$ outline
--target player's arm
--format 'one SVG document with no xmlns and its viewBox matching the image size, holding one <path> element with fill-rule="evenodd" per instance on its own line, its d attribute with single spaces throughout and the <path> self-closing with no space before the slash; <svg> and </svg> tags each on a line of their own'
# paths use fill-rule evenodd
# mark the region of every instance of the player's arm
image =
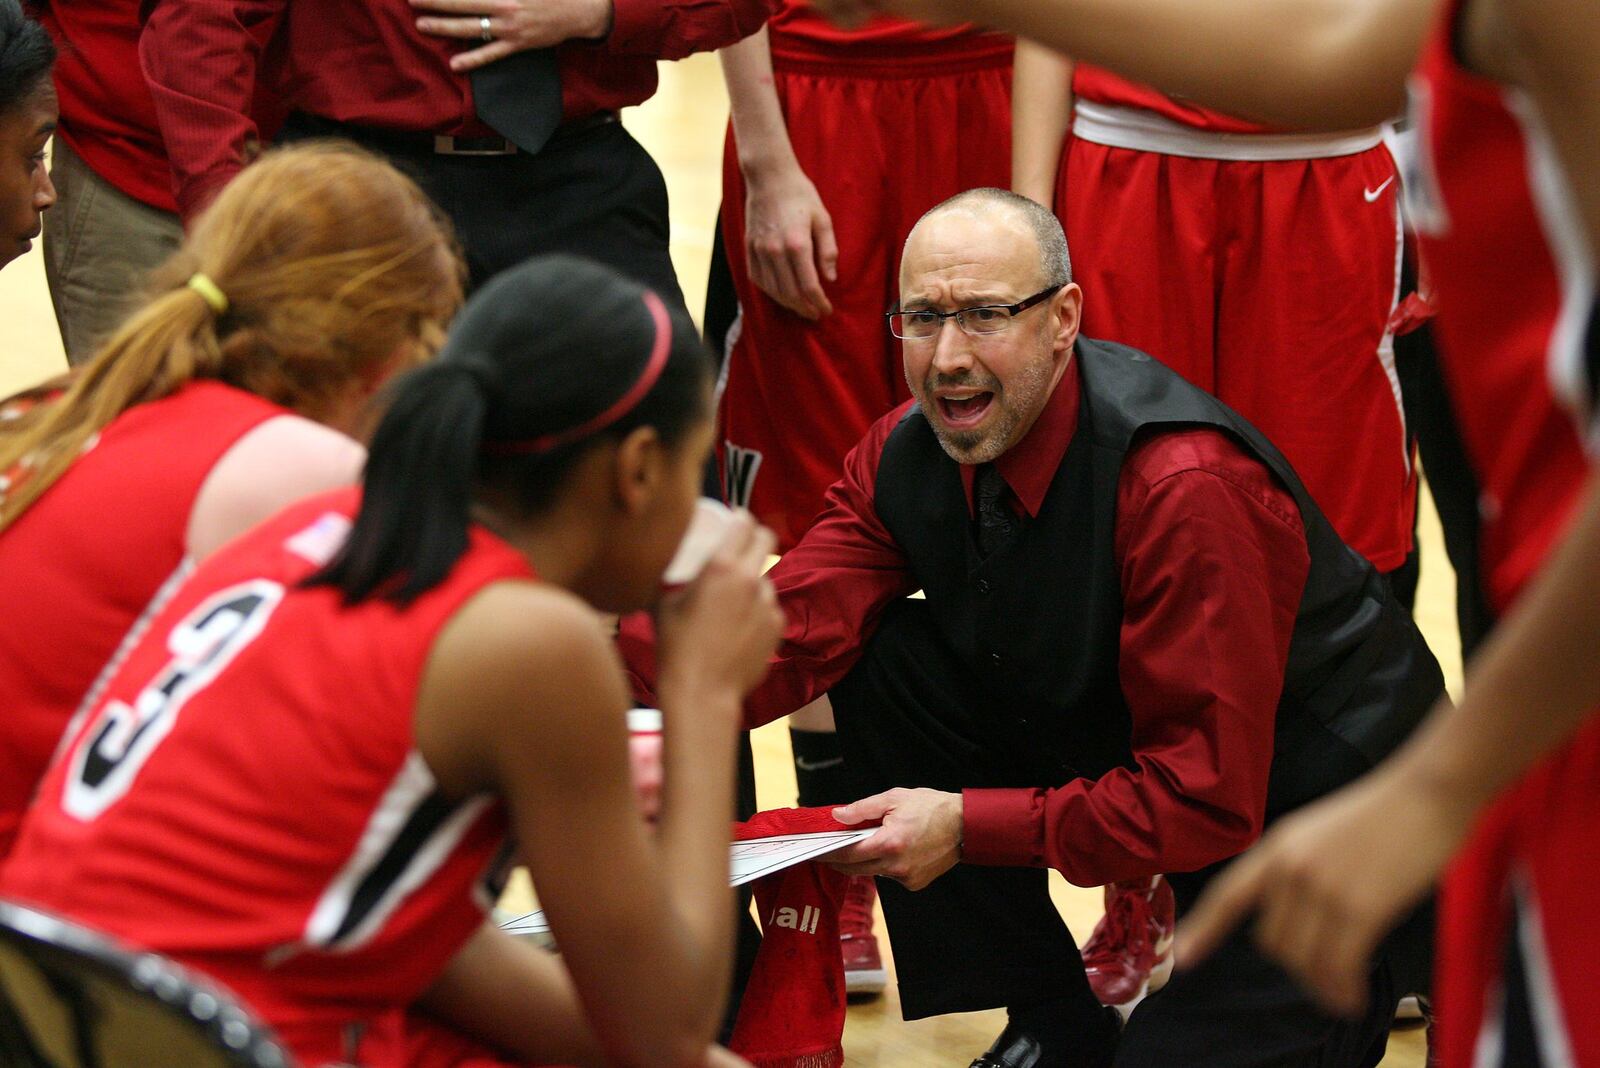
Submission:
<svg viewBox="0 0 1600 1068">
<path fill-rule="evenodd" d="M 1365 779 L 1280 823 L 1258 847 L 1223 875 L 1186 921 L 1179 961 L 1200 957 L 1254 910 L 1259 943 L 1329 1006 L 1354 1012 L 1360 1005 L 1367 962 L 1378 941 L 1430 888 L 1485 804 L 1590 721 L 1600 701 L 1600 596 L 1600 478 L 1592 477 L 1573 529 L 1470 665 L 1465 698 L 1457 708 L 1441 705 L 1403 749 Z M 1503 0 L 1479 4 L 1491 17 L 1469 30 L 1470 61 L 1480 70 L 1520 80 L 1535 99 L 1558 147 L 1585 218 L 1591 247 L 1600 239 L 1600 196 L 1595 177 L 1600 155 L 1587 123 L 1600 121 L 1600 87 L 1592 77 L 1592 63 L 1600 54 L 1600 28 L 1582 0 Z"/>
<path fill-rule="evenodd" d="M 358 443 L 334 429 L 299 416 L 285 415 L 269 419 L 248 432 L 226 451 L 206 477 L 190 511 L 186 542 L 188 555 L 198 561 L 298 499 L 357 482 L 367 453 Z"/>
<path fill-rule="evenodd" d="M 1071 89 L 1072 63 L 1065 56 L 1030 41 L 1019 39 L 1016 45 L 1013 78 L 1012 113 L 1012 190 L 1049 208 L 1053 205 L 1064 140 L 1069 129 L 1073 102 Z"/>
<path fill-rule="evenodd" d="M 1344 129 L 1374 125 L 1398 114 L 1403 107 L 1405 79 L 1413 66 L 1438 0 L 817 0 L 819 9 L 850 21 L 882 9 L 930 22 L 970 21 L 1030 38 L 1073 57 L 1231 113 L 1283 125 L 1325 129 Z"/>
<path fill-rule="evenodd" d="M 731 898 L 727 883 L 727 843 L 740 698 L 759 676 L 780 624 L 771 591 L 759 574 L 769 542 L 748 525 L 734 535 L 701 577 L 663 609 L 661 705 L 665 719 L 664 787 L 659 823 L 652 830 L 637 814 L 629 777 L 625 693 L 614 654 L 593 610 L 558 590 L 518 583 L 497 584 L 476 597 L 447 625 L 430 657 L 417 712 L 417 745 L 442 785 L 453 794 L 496 793 L 506 799 L 516 838 L 557 936 L 589 1029 L 612 1062 L 628 1065 L 698 1064 L 717 1025 L 729 975 Z M 551 1050 L 537 1011 L 454 1021 L 485 1040 L 540 1063 L 590 1055 L 593 1049 Z M 495 976 L 488 970 L 458 979 L 450 1005 L 469 1000 L 472 984 L 490 990 Z"/>
<path fill-rule="evenodd" d="M 1589 0 L 1500 0 L 1481 5 L 1493 11 L 1497 39 L 1504 42 L 1510 68 L 1506 79 L 1522 87 L 1532 97 L 1551 136 L 1571 190 L 1584 221 L 1591 256 L 1600 250 L 1600 139 L 1594 135 L 1600 128 L 1600 80 L 1593 75 L 1600 60 L 1600 20 Z"/>
<path fill-rule="evenodd" d="M 140 60 L 172 166 L 179 211 L 188 223 L 260 149 L 260 134 L 251 115 L 264 45 L 280 23 L 290 0 L 158 0 L 142 31 L 139 44 Z"/>
<path fill-rule="evenodd" d="M 767 29 L 763 29 L 718 53 L 729 95 L 738 163 L 745 184 L 744 222 L 746 263 L 752 282 L 784 307 L 810 320 L 832 313 L 832 307 L 821 282 L 835 280 L 838 252 L 831 218 L 814 185 L 801 168 L 790 141 L 785 117 L 776 91 Z"/>
</svg>

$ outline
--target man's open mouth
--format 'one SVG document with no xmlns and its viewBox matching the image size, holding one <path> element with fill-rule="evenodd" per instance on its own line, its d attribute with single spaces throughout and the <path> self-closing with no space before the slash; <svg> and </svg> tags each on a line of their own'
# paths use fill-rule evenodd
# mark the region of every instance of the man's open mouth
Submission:
<svg viewBox="0 0 1600 1068">
<path fill-rule="evenodd" d="M 986 415 L 994 399 L 994 393 L 986 391 L 963 395 L 942 395 L 936 399 L 942 419 L 953 429 L 966 429 L 976 426 Z"/>
</svg>

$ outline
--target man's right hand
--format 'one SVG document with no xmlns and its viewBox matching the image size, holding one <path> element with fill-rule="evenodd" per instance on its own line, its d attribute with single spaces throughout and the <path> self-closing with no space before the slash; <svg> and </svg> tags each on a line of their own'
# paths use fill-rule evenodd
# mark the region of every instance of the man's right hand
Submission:
<svg viewBox="0 0 1600 1068">
<path fill-rule="evenodd" d="M 754 284 L 782 306 L 807 319 L 816 320 L 833 312 L 821 280 L 836 281 L 838 252 L 832 220 L 813 183 L 795 163 L 765 173 L 746 173 L 745 250 L 749 274 Z"/>
<path fill-rule="evenodd" d="M 660 684 L 663 710 L 668 708 L 667 693 L 681 693 L 693 703 L 706 696 L 727 692 L 740 699 L 762 680 L 785 623 L 771 583 L 762 574 L 776 540 L 772 532 L 742 513 L 730 527 L 722 545 L 698 577 L 682 590 L 664 596 L 657 610 L 656 624 L 660 654 Z"/>
<path fill-rule="evenodd" d="M 520 51 L 554 46 L 568 40 L 599 40 L 609 32 L 613 16 L 613 0 L 409 0 L 417 14 L 416 27 L 421 33 L 480 44 L 451 57 L 451 69 L 458 73 L 468 72 Z M 490 37 L 483 37 L 483 19 L 489 19 Z"/>
</svg>

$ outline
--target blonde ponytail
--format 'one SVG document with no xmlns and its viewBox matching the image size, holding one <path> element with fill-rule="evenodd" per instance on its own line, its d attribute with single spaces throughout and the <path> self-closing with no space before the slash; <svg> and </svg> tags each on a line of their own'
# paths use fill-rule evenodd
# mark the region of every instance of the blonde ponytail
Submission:
<svg viewBox="0 0 1600 1068">
<path fill-rule="evenodd" d="M 383 373 L 430 356 L 462 297 L 465 271 L 446 222 L 415 184 L 378 158 L 351 146 L 323 143 L 271 151 L 232 182 L 199 220 L 179 251 L 151 276 L 150 296 L 73 376 L 65 393 L 36 407 L 21 418 L 0 424 L 0 532 L 60 478 L 98 433 L 130 407 L 170 395 L 196 379 L 216 379 L 317 419 L 332 412 L 337 395 L 354 380 L 374 383 Z"/>
</svg>

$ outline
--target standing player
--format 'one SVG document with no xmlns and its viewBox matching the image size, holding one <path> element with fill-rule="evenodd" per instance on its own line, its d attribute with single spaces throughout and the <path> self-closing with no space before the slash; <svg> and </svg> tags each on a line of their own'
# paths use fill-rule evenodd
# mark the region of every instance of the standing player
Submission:
<svg viewBox="0 0 1600 1068">
<path fill-rule="evenodd" d="M 356 442 L 369 396 L 390 373 L 428 356 L 459 301 L 462 270 L 447 229 L 415 184 L 388 165 L 361 152 L 323 146 L 273 153 L 204 215 L 176 256 L 154 277 L 147 301 L 74 376 L 0 418 L 0 691 L 7 696 L 7 716 L 0 737 L 0 857 L 6 852 L 40 775 L 91 684 L 158 591 L 169 591 L 196 561 L 293 500 L 355 480 L 365 454 Z"/>
<path fill-rule="evenodd" d="M 1600 81 L 1600 20 L 1583 0 L 1387 0 L 1349 8 L 1291 2 L 1190 5 L 1167 0 L 917 0 L 889 5 L 920 17 L 981 17 L 1148 80 L 1243 113 L 1286 122 L 1342 126 L 1381 119 L 1401 108 L 1410 71 L 1410 111 L 1422 145 L 1406 191 L 1434 282 L 1441 360 L 1484 497 L 1484 572 L 1494 609 L 1517 608 L 1473 663 L 1471 690 L 1457 710 L 1441 710 L 1415 739 L 1369 778 L 1279 827 L 1196 914 L 1196 955 L 1253 908 L 1260 941 L 1333 1005 L 1350 1008 L 1371 947 L 1467 842 L 1445 881 L 1438 993 L 1444 1066 L 1600 1065 L 1600 1027 L 1589 1010 L 1600 932 L 1590 890 L 1600 855 L 1600 657 L 1600 498 L 1581 456 L 1597 398 L 1594 251 L 1600 244 Z M 842 0 L 829 7 L 847 13 L 863 5 Z M 1234 55 L 1252 57 L 1248 65 L 1216 61 Z"/>
<path fill-rule="evenodd" d="M 732 121 L 725 154 L 721 233 L 740 314 L 729 339 L 720 417 L 725 496 L 775 530 L 784 552 L 804 533 L 821 508 L 825 490 L 841 475 L 843 458 L 873 422 L 908 397 L 895 341 L 883 330 L 882 313 L 897 297 L 897 255 L 902 238 L 927 209 L 964 189 L 1008 184 L 1011 39 L 966 27 L 932 28 L 889 17 L 848 32 L 830 24 L 802 0 L 787 0 L 764 30 L 720 53 L 729 91 Z M 853 798 L 825 697 L 790 718 L 800 805 L 844 804 Z M 887 981 L 873 930 L 874 883 L 866 877 L 852 879 L 840 924 L 848 987 L 854 993 L 877 993 Z"/>
<path fill-rule="evenodd" d="M 210 558 L 154 618 L 42 785 L 0 889 L 215 976 L 262 1013 L 302 1064 L 357 1063 L 382 1068 L 479 1064 L 735 1065 L 737 1058 L 708 1048 L 727 983 L 731 910 L 726 847 L 739 699 L 760 677 L 781 625 L 770 585 L 759 575 L 772 538 L 746 521 L 738 524 L 702 577 L 664 602 L 661 575 L 691 517 L 711 436 L 709 363 L 686 316 L 670 314 L 659 297 L 590 262 L 555 256 L 504 273 L 465 311 L 443 359 L 406 379 L 374 438 L 362 485 L 298 503 Z M 658 605 L 668 639 L 664 786 L 656 830 L 638 817 L 629 781 L 624 678 L 597 614 Z M 561 942 L 561 958 L 516 941 L 483 920 L 513 834 Z"/>
<path fill-rule="evenodd" d="M 1410 554 L 1416 492 L 1389 326 L 1398 291 L 1401 247 L 1395 168 L 1376 126 L 1327 134 L 1286 133 L 1219 113 L 1024 42 L 1016 64 L 1013 188 L 1054 209 L 1066 228 L 1077 277 L 1088 295 L 1084 331 L 1146 351 L 1241 413 L 1282 450 L 1343 539 L 1386 574 L 1404 567 Z M 1169 966 L 1173 916 L 1171 891 L 1143 884 L 1106 888 L 1106 918 L 1084 948 L 1091 979 L 1105 1002 L 1129 1006 Z"/>
</svg>

